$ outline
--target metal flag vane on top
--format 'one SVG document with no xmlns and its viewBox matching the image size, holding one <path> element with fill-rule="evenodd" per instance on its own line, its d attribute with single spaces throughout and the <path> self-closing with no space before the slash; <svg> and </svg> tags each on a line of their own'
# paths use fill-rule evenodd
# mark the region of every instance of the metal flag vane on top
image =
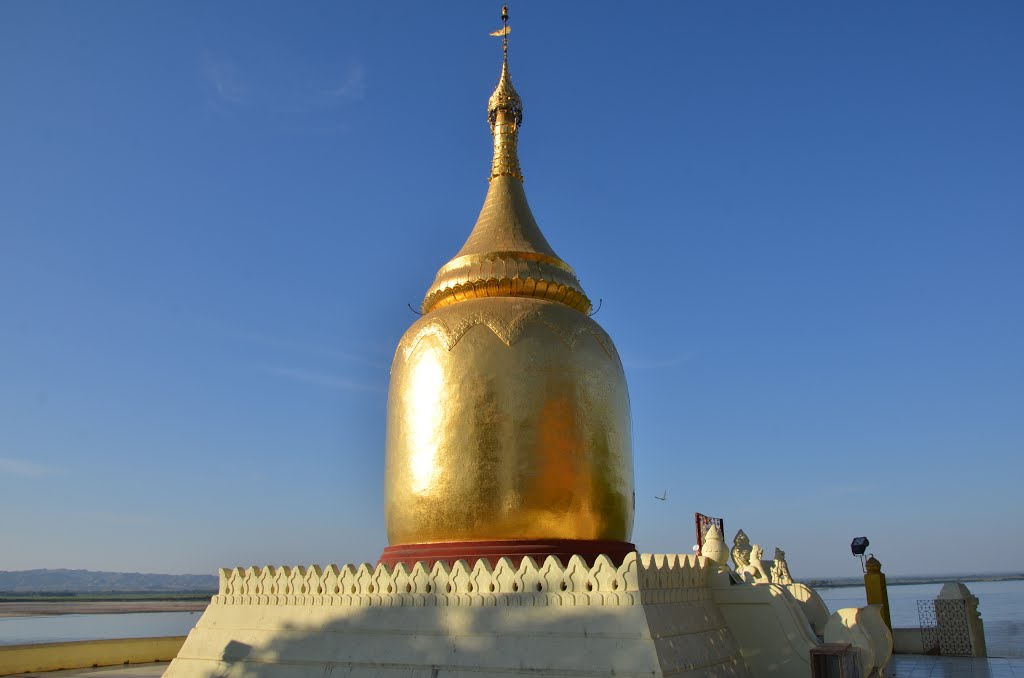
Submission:
<svg viewBox="0 0 1024 678">
<path fill-rule="evenodd" d="M 510 33 L 511 29 L 508 23 L 508 10 L 507 5 L 502 7 L 502 14 L 503 28 L 490 33 L 491 36 L 499 36 L 503 38 L 503 51 L 507 56 L 508 44 L 508 34 Z"/>
</svg>

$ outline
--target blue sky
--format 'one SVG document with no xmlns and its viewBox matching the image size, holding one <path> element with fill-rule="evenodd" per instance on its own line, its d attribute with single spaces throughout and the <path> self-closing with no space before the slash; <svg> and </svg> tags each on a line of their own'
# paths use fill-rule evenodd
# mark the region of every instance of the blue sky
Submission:
<svg viewBox="0 0 1024 678">
<path fill-rule="evenodd" d="M 513 3 L 510 71 L 526 106 L 519 149 L 530 203 L 550 243 L 574 267 L 623 357 L 632 398 L 637 494 L 635 541 L 643 551 L 689 552 L 694 510 L 725 517 L 728 539 L 741 527 L 769 553 L 782 546 L 795 576 L 857 575 L 848 542 L 863 533 L 892 574 L 1014 569 L 1024 558 L 1024 387 L 1024 124 L 1024 6 L 1016 2 Z M 208 573 L 220 566 L 373 561 L 385 545 L 382 492 L 385 401 L 391 355 L 435 273 L 461 246 L 483 201 L 491 149 L 484 108 L 500 69 L 499 3 L 4 3 L 0 34 L 0 569 L 54 567 Z"/>
</svg>

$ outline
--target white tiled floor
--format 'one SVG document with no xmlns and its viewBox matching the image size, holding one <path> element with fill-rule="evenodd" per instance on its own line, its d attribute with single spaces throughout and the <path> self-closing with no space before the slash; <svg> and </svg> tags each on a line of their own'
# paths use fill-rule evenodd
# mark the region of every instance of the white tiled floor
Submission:
<svg viewBox="0 0 1024 678">
<path fill-rule="evenodd" d="M 1024 659 L 947 657 L 916 655 L 893 655 L 884 672 L 888 678 L 1024 678 Z"/>
</svg>

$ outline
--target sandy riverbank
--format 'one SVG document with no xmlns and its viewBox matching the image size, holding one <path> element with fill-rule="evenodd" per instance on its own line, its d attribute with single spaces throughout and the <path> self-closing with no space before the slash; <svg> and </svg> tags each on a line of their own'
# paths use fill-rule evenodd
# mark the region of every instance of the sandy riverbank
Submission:
<svg viewBox="0 0 1024 678">
<path fill-rule="evenodd" d="M 138 601 L 64 601 L 42 602 L 0 602 L 0 617 L 45 616 L 51 615 L 158 612 L 200 612 L 206 609 L 209 601 L 179 601 L 142 600 Z"/>
</svg>

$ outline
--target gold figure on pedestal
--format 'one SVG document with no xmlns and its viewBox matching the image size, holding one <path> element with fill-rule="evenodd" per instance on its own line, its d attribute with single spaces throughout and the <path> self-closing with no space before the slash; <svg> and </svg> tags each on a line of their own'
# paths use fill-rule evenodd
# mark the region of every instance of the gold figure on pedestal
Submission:
<svg viewBox="0 0 1024 678">
<path fill-rule="evenodd" d="M 570 540 L 629 542 L 633 521 L 633 476 L 629 401 L 623 367 L 609 335 L 587 315 L 592 306 L 572 268 L 557 255 L 542 234 L 526 200 L 516 147 L 523 106 L 509 76 L 507 12 L 503 12 L 504 56 L 500 78 L 487 109 L 495 146 L 489 188 L 477 222 L 461 250 L 439 270 L 422 303 L 423 316 L 401 338 L 393 361 L 388 400 L 385 485 L 385 515 L 390 546 L 444 542 Z"/>
</svg>

